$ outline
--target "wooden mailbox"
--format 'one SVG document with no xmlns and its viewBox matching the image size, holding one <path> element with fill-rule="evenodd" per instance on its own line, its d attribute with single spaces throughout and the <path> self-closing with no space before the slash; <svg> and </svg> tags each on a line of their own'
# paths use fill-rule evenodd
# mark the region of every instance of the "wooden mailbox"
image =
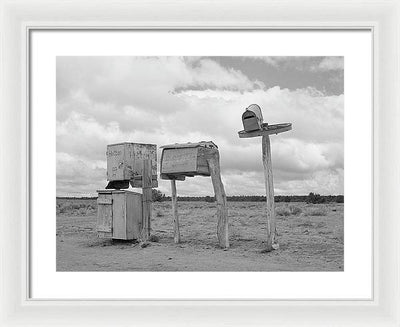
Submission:
<svg viewBox="0 0 400 327">
<path fill-rule="evenodd" d="M 152 168 L 152 187 L 158 187 L 157 176 L 157 150 L 156 145 L 151 144 L 131 143 L 126 142 L 122 143 L 108 145 L 106 154 L 107 158 L 107 179 L 109 183 L 105 189 L 125 189 L 129 187 L 129 182 L 134 187 L 142 187 L 143 159 L 150 159 Z"/>
<path fill-rule="evenodd" d="M 197 143 L 173 144 L 160 147 L 163 149 L 161 159 L 161 178 L 171 180 L 171 194 L 174 228 L 174 243 L 180 243 L 180 232 L 177 203 L 177 195 L 176 180 L 185 180 L 186 177 L 201 176 L 211 176 L 211 178 L 217 203 L 217 215 L 218 219 L 217 228 L 217 236 L 221 247 L 225 248 L 229 248 L 228 216 L 226 196 L 220 173 L 219 151 L 217 145 L 211 141 L 207 142 L 202 141 Z"/>
<path fill-rule="evenodd" d="M 264 124 L 263 123 L 263 118 L 261 108 L 256 104 L 251 104 L 242 115 L 242 121 L 244 129 L 247 132 L 255 131 L 257 130 L 261 130 Z"/>
<path fill-rule="evenodd" d="M 187 175 L 187 177 L 200 176 L 210 176 L 209 166 L 207 160 L 209 157 L 217 151 L 218 147 L 211 141 L 207 142 L 202 141 L 202 142 L 195 143 L 175 144 L 162 146 L 161 166 L 160 170 L 162 179 L 175 180 L 175 179 L 184 180 Z"/>
<path fill-rule="evenodd" d="M 126 240 L 140 239 L 142 227 L 142 194 L 125 190 L 98 190 L 98 197 L 97 202 L 98 206 L 97 219 L 97 228 L 98 236 L 108 238 Z"/>
</svg>

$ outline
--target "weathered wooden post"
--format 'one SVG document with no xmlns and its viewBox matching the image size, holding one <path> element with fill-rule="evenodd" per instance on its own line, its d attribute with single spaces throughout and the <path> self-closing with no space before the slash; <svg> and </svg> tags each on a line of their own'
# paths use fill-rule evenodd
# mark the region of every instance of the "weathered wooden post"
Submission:
<svg viewBox="0 0 400 327">
<path fill-rule="evenodd" d="M 149 239 L 150 235 L 151 225 L 152 198 L 152 167 L 150 159 L 143 159 L 142 182 L 142 188 L 143 210 L 143 221 L 141 237 L 142 235 L 142 241 L 145 242 Z"/>
<path fill-rule="evenodd" d="M 184 181 L 186 177 L 201 176 L 211 176 L 212 182 L 217 203 L 217 215 L 218 219 L 217 230 L 217 235 L 220 246 L 227 249 L 229 246 L 228 216 L 227 203 L 225 192 L 220 173 L 219 155 L 218 148 L 213 142 L 200 142 L 198 143 L 174 144 L 160 147 L 163 149 L 161 160 L 161 178 L 171 180 L 171 194 L 174 225 L 174 239 L 175 243 L 179 243 L 180 239 L 179 222 L 177 206 L 177 201 L 176 180 Z"/>
<path fill-rule="evenodd" d="M 229 224 L 228 219 L 227 200 L 225 192 L 220 173 L 219 154 L 220 153 L 216 152 L 207 160 L 210 171 L 212 182 L 217 203 L 217 214 L 218 218 L 217 231 L 217 236 L 221 247 L 225 248 L 229 248 Z"/>
<path fill-rule="evenodd" d="M 266 247 L 265 251 L 271 251 L 278 248 L 279 245 L 276 239 L 276 226 L 274 202 L 274 191 L 272 165 L 270 140 L 269 135 L 282 133 L 292 129 L 292 124 L 288 123 L 269 125 L 263 122 L 262 112 L 260 107 L 255 104 L 251 104 L 242 115 L 242 119 L 244 130 L 239 132 L 238 133 L 240 138 L 249 138 L 262 136 L 262 156 L 264 171 L 266 194 L 266 220 L 267 232 Z"/>
<path fill-rule="evenodd" d="M 173 214 L 174 230 L 174 242 L 176 243 L 180 243 L 180 236 L 179 221 L 177 203 L 177 198 L 176 181 L 175 179 L 171 179 L 171 192 L 172 210 Z"/>
</svg>

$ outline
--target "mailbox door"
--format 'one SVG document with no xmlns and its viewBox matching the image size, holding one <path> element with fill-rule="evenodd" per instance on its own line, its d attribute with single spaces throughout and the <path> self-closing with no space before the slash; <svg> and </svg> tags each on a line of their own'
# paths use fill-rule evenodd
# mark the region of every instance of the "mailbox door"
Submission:
<svg viewBox="0 0 400 327">
<path fill-rule="evenodd" d="M 105 236 L 111 236 L 112 232 L 112 222 L 113 218 L 112 203 L 113 203 L 112 198 L 112 193 L 99 193 L 97 201 L 98 206 L 97 225 L 97 231 Z"/>
<path fill-rule="evenodd" d="M 180 148 L 176 149 L 164 149 L 162 157 L 161 169 L 161 173 L 165 174 L 184 173 L 196 173 L 197 169 L 197 148 Z"/>
<path fill-rule="evenodd" d="M 260 129 L 260 126 L 258 120 L 255 116 L 251 117 L 245 118 L 243 120 L 244 130 L 248 132 L 258 130 Z"/>
<path fill-rule="evenodd" d="M 130 178 L 126 178 L 125 173 L 126 160 L 125 159 L 125 144 L 118 144 L 114 145 L 109 145 L 107 148 L 107 181 L 119 181 L 128 179 Z"/>
<path fill-rule="evenodd" d="M 115 239 L 123 239 L 123 240 L 127 239 L 126 213 L 126 199 L 124 191 L 118 192 L 114 191 L 113 194 L 113 218 L 112 225 L 113 233 L 112 237 Z"/>
<path fill-rule="evenodd" d="M 127 239 L 139 239 L 141 235 L 142 223 L 142 194 L 130 192 L 126 192 L 126 221 Z"/>
</svg>

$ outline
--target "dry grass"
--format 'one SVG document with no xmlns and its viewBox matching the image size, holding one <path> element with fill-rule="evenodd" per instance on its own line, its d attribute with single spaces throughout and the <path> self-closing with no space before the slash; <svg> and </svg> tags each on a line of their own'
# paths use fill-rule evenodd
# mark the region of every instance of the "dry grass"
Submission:
<svg viewBox="0 0 400 327">
<path fill-rule="evenodd" d="M 66 200 L 62 199 L 57 199 L 56 204 L 56 214 L 59 215 L 85 216 L 96 214 L 97 210 L 97 204 L 95 199 L 70 199 Z"/>
<path fill-rule="evenodd" d="M 302 210 L 298 205 L 285 205 L 287 204 L 281 205 L 277 204 L 275 211 L 277 216 L 297 216 L 301 215 L 303 211 Z"/>
<path fill-rule="evenodd" d="M 143 248 L 135 244 L 111 242 L 106 239 L 98 239 L 96 231 L 96 200 L 67 200 L 57 199 L 57 271 L 343 271 L 343 204 L 276 203 L 277 238 L 280 246 L 279 250 L 268 253 L 261 253 L 265 246 L 266 233 L 265 202 L 228 202 L 230 233 L 229 238 L 231 246 L 226 252 L 219 248 L 216 234 L 217 224 L 215 203 L 197 202 L 178 202 L 178 207 L 182 244 L 175 244 L 173 238 L 173 222 L 171 202 L 154 202 L 151 226 L 151 241 L 149 246 Z"/>
<path fill-rule="evenodd" d="M 306 214 L 310 216 L 326 216 L 328 214 L 328 210 L 325 205 L 320 205 L 317 207 L 308 208 Z"/>
</svg>

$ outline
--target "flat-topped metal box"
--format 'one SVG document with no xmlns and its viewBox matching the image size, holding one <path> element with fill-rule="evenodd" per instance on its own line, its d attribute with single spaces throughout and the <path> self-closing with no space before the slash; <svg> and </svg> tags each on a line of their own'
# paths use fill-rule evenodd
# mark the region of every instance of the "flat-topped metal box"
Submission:
<svg viewBox="0 0 400 327">
<path fill-rule="evenodd" d="M 143 159 L 150 159 L 152 166 L 152 187 L 158 187 L 157 176 L 157 149 L 156 145 L 152 144 L 130 143 L 126 142 L 122 143 L 108 145 L 106 154 L 107 160 L 107 180 L 110 182 L 108 188 L 129 188 L 129 181 L 133 187 L 141 187 L 141 179 L 143 168 Z M 114 185 L 120 185 L 117 187 Z"/>
<path fill-rule="evenodd" d="M 142 194 L 125 190 L 98 190 L 97 209 L 97 228 L 98 236 L 101 237 L 125 240 L 139 239 L 142 227 Z"/>
<path fill-rule="evenodd" d="M 207 158 L 209 155 L 218 151 L 218 147 L 211 141 L 207 142 L 202 141 L 197 143 L 174 144 L 162 146 L 161 166 L 160 170 L 162 179 L 179 179 L 183 180 L 185 176 L 192 177 L 197 175 L 206 176 L 210 176 L 209 167 L 208 168 Z"/>
<path fill-rule="evenodd" d="M 245 132 L 249 132 L 257 130 L 261 130 L 263 125 L 263 118 L 261 108 L 256 104 L 251 104 L 242 115 L 242 121 Z"/>
</svg>

